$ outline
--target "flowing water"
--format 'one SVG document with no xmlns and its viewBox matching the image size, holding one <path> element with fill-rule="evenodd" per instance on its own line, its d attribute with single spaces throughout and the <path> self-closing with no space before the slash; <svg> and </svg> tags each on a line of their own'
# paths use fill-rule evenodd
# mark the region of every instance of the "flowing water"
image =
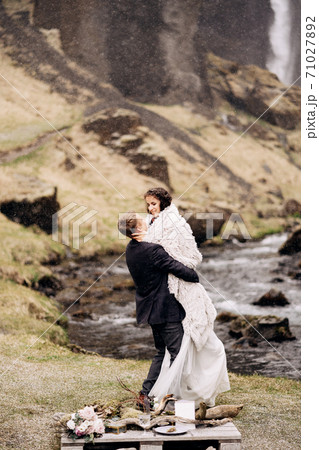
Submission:
<svg viewBox="0 0 319 450">
<path fill-rule="evenodd" d="M 203 261 L 198 270 L 200 280 L 208 291 L 218 312 L 229 311 L 238 314 L 275 315 L 288 318 L 291 330 L 298 339 L 281 343 L 262 341 L 256 348 L 234 345 L 235 340 L 229 336 L 227 325 L 216 322 L 215 332 L 225 344 L 229 370 L 239 373 L 259 373 L 271 376 L 286 376 L 299 379 L 300 359 L 300 280 L 292 278 L 289 269 L 293 263 L 296 267 L 296 257 L 279 256 L 278 249 L 287 238 L 285 234 L 269 236 L 260 241 L 241 243 L 237 242 L 220 247 L 213 247 L 201 249 L 204 256 Z M 130 289 L 130 276 L 123 257 L 104 274 L 99 280 L 69 311 L 69 334 L 71 341 L 87 349 L 108 357 L 145 359 L 152 358 L 154 354 L 152 334 L 149 326 L 136 326 L 135 312 L 134 289 Z M 56 272 L 61 277 L 66 288 L 56 296 L 58 300 L 65 304 L 72 302 L 105 271 L 117 257 L 106 257 L 97 261 L 75 262 L 71 260 L 56 268 Z M 273 287 L 284 293 L 291 304 L 282 307 L 267 307 L 255 306 L 251 303 L 256 300 Z"/>
<path fill-rule="evenodd" d="M 266 65 L 268 70 L 276 74 L 281 81 L 286 84 L 290 84 L 292 81 L 294 66 L 294 54 L 291 43 L 292 41 L 292 21 L 290 4 L 290 0 L 272 0 L 270 1 L 274 14 L 274 21 L 270 28 L 269 33 L 271 48 L 271 54 L 270 54 Z"/>
</svg>

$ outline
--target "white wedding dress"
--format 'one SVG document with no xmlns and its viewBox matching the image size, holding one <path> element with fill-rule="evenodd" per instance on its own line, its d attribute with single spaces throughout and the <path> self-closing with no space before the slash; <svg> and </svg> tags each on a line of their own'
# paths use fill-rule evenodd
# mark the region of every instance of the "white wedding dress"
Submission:
<svg viewBox="0 0 319 450">
<path fill-rule="evenodd" d="M 185 400 L 194 400 L 197 408 L 202 400 L 209 406 L 214 406 L 216 396 L 220 393 L 230 389 L 224 346 L 214 332 L 214 321 L 216 317 L 216 311 L 204 287 L 199 283 L 190 283 L 169 274 L 168 279 L 169 290 L 184 307 L 186 316 L 183 322 L 184 334 L 180 351 L 171 366 L 170 363 L 170 355 L 167 349 L 162 365 L 160 374 L 149 395 L 161 398 L 168 394 L 172 394 L 176 397 Z M 190 268 L 196 268 L 203 258 L 197 247 L 191 228 L 185 220 L 179 213 L 175 205 L 171 204 L 161 212 L 147 232 L 144 241 L 160 244 L 174 258 Z"/>
</svg>

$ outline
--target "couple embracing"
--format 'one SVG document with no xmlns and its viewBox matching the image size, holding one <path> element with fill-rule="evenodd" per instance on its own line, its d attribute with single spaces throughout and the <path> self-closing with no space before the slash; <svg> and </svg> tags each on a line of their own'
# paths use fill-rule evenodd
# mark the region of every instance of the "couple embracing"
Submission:
<svg viewBox="0 0 319 450">
<path fill-rule="evenodd" d="M 125 213 L 118 222 L 119 231 L 132 239 L 126 248 L 126 259 L 129 270 L 136 286 L 136 316 L 138 324 L 147 323 L 151 326 L 157 353 L 153 359 L 148 375 L 143 384 L 140 397 L 141 402 L 149 397 L 163 398 L 166 394 L 173 394 L 177 398 L 194 401 L 197 408 L 200 402 L 204 402 L 209 406 L 214 406 L 216 395 L 230 389 L 227 371 L 225 350 L 223 345 L 214 332 L 214 321 L 216 317 L 216 311 L 205 289 L 199 282 L 198 276 L 194 269 L 202 260 L 202 256 L 198 249 L 190 226 L 179 213 L 169 193 L 164 188 L 152 188 L 144 196 L 149 214 L 145 220 L 135 212 Z"/>
</svg>

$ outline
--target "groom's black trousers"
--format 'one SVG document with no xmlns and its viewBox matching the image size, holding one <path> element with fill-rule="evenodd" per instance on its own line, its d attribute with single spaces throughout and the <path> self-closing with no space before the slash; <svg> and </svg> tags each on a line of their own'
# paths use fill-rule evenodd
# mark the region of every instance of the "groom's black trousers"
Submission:
<svg viewBox="0 0 319 450">
<path fill-rule="evenodd" d="M 156 381 L 159 375 L 164 357 L 166 348 L 169 352 L 171 357 L 170 361 L 171 365 L 179 352 L 181 345 L 184 332 L 183 327 L 181 322 L 168 322 L 161 324 L 151 325 L 153 333 L 155 348 L 156 346 L 157 353 L 153 359 L 147 378 L 144 381 L 141 392 L 146 395 L 149 393 Z"/>
</svg>

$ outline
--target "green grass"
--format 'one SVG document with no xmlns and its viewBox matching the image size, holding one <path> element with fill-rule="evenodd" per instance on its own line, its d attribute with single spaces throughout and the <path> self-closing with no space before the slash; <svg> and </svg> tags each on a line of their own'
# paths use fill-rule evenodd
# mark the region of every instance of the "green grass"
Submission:
<svg viewBox="0 0 319 450">
<path fill-rule="evenodd" d="M 58 412 L 72 413 L 87 404 L 97 401 L 109 402 L 120 401 L 130 396 L 121 389 L 116 379 L 116 374 L 133 390 L 138 391 L 149 367 L 149 361 L 113 360 L 96 356 L 78 355 L 73 354 L 68 350 L 41 339 L 37 344 L 28 351 L 4 377 L 4 387 L 0 402 L 2 419 L 6 419 L 0 430 L 0 442 L 10 438 L 10 446 L 19 444 L 22 435 L 26 437 L 24 449 L 58 449 L 58 442 L 55 438 L 51 427 L 53 413 Z M 267 378 L 255 375 L 251 376 L 242 376 L 230 374 L 231 391 L 220 395 L 217 400 L 217 404 L 244 404 L 244 408 L 233 421 L 243 435 L 243 449 L 300 449 L 300 382 L 280 378 Z M 1 356 L 2 367 L 6 367 L 11 361 Z M 4 445 L 0 448 L 10 448 Z M 23 422 L 23 431 L 20 427 Z"/>
<path fill-rule="evenodd" d="M 38 137 L 50 131 L 52 131 L 52 127 L 44 122 L 42 123 L 36 123 L 20 126 L 16 128 L 12 129 L 7 129 L 5 128 L 1 130 L 0 139 L 0 146 L 1 150 L 5 151 L 13 149 L 19 147 L 24 147 L 30 144 Z"/>
<path fill-rule="evenodd" d="M 248 449 L 300 449 L 300 382 L 283 378 L 269 378 L 257 375 L 249 376 L 242 376 L 231 374 L 231 391 L 220 395 L 218 399 L 218 403 L 233 404 L 244 403 L 244 408 L 234 420 L 234 422 L 242 434 L 243 444 L 243 448 Z"/>
<path fill-rule="evenodd" d="M 65 345 L 68 341 L 65 329 L 53 323 L 59 318 L 61 311 L 55 301 L 11 279 L 0 278 L 0 345 L 1 349 L 0 360 L 2 387 L 0 402 L 0 449 L 14 448 L 50 450 L 59 448 L 59 441 L 56 437 L 52 425 L 52 415 L 57 412 L 71 413 L 89 403 L 99 400 L 106 402 L 118 402 L 129 397 L 120 387 L 116 379 L 117 375 L 137 393 L 149 368 L 150 361 L 117 360 L 90 355 L 73 353 Z M 244 408 L 234 420 L 243 437 L 243 449 L 298 449 L 300 441 L 300 382 L 281 378 L 267 378 L 259 376 L 241 376 L 230 373 L 231 391 L 221 394 L 217 400 L 217 404 L 244 404 Z M 42 233 L 37 234 L 2 217 L 1 238 L 6 240 L 0 254 L 1 266 L 15 267 L 17 279 L 26 278 L 26 269 L 30 279 L 35 279 L 45 268 L 41 264 L 52 250 L 60 253 L 62 248 Z M 256 447 L 256 435 L 259 441 Z M 26 259 L 30 264 L 25 265 Z"/>
<path fill-rule="evenodd" d="M 21 284 L 22 280 L 35 280 L 50 270 L 40 263 L 47 260 L 50 253 L 64 255 L 64 247 L 54 242 L 44 233 L 23 227 L 8 220 L 1 214 L 0 238 L 4 241 L 0 253 L 0 268 L 7 270 L 0 279 L 0 345 L 1 349 L 0 360 L 2 387 L 0 402 L 0 448 L 34 450 L 54 450 L 60 447 L 52 425 L 52 415 L 57 412 L 71 413 L 89 403 L 99 400 L 106 402 L 120 402 L 129 395 L 121 389 L 116 379 L 117 375 L 137 393 L 149 368 L 150 361 L 117 360 L 90 355 L 73 353 L 66 346 L 68 340 L 65 329 L 54 323 L 62 313 L 55 301 Z M 241 376 L 230 373 L 231 391 L 221 394 L 217 400 L 217 404 L 244 404 L 244 408 L 234 420 L 243 437 L 243 449 L 297 449 L 300 445 L 300 382 L 281 378 L 267 378 L 259 376 Z M 60 319 L 65 327 L 65 316 Z"/>
<path fill-rule="evenodd" d="M 65 248 L 60 244 L 52 240 L 51 237 L 37 228 L 31 227 L 28 228 L 10 221 L 2 214 L 0 214 L 0 240 L 2 244 L 0 248 L 0 275 L 4 278 L 13 280 L 20 284 L 24 283 L 30 286 L 42 276 L 51 273 L 49 269 L 42 264 L 50 258 L 54 256 L 64 257 L 65 252 Z"/>
<path fill-rule="evenodd" d="M 260 239 L 265 237 L 268 235 L 270 235 L 283 232 L 284 231 L 284 227 L 281 225 L 276 226 L 278 227 L 274 227 L 266 228 L 268 227 L 263 227 L 257 231 L 256 230 L 252 236 L 253 239 Z"/>
</svg>

